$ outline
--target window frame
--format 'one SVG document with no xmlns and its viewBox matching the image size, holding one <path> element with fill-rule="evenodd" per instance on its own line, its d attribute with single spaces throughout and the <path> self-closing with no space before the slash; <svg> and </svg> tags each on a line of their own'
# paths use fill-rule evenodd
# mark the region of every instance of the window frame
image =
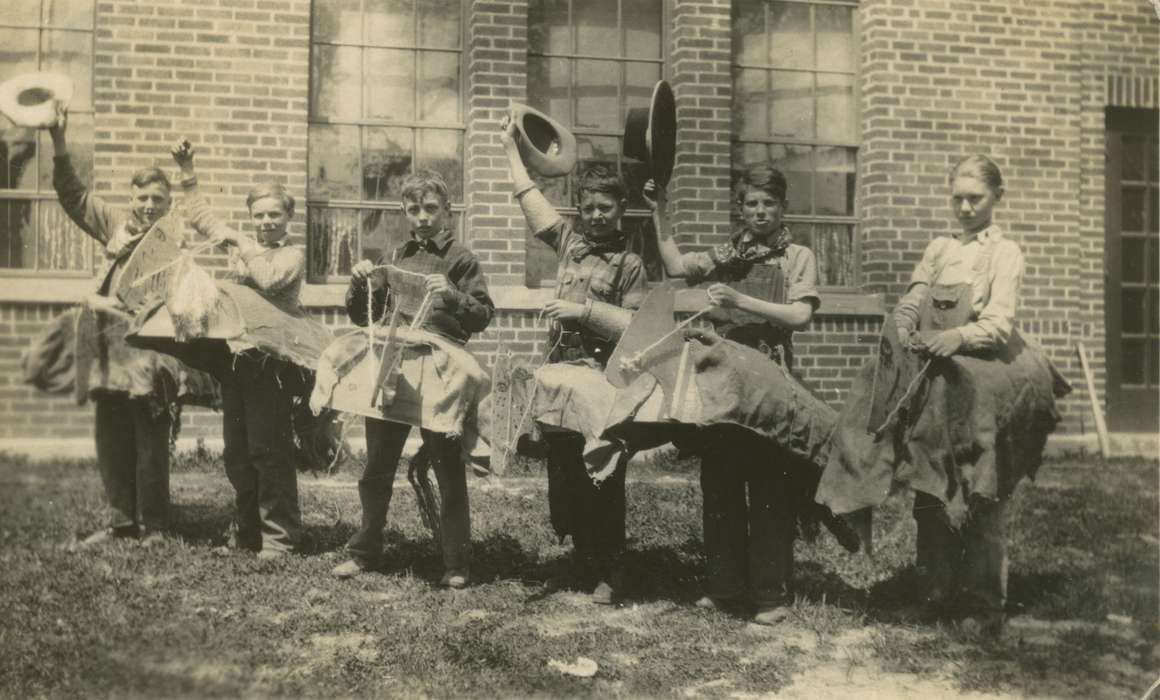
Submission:
<svg viewBox="0 0 1160 700">
<path fill-rule="evenodd" d="M 625 55 L 625 34 L 623 22 L 624 6 L 634 0 L 617 0 L 619 54 L 615 56 L 597 55 L 577 52 L 579 27 L 574 20 L 576 0 L 568 0 L 568 24 L 572 51 L 556 53 L 533 53 L 530 40 L 525 55 L 529 68 L 533 59 L 569 59 L 568 103 L 570 111 L 567 122 L 557 115 L 548 115 L 561 121 L 575 136 L 582 137 L 615 138 L 620 145 L 616 153 L 618 172 L 623 179 L 623 162 L 628 157 L 623 155 L 624 120 L 614 129 L 569 126 L 568 122 L 574 121 L 575 100 L 574 93 L 578 60 L 614 61 L 620 66 L 633 63 L 648 63 L 660 66 L 660 79 L 671 80 L 672 73 L 671 46 L 672 3 L 668 0 L 661 0 L 660 38 L 660 56 L 656 58 L 629 57 Z M 550 288 L 556 284 L 555 276 L 538 280 L 532 279 L 529 258 L 532 252 L 528 246 L 536 244 L 533 231 L 527 230 L 525 234 L 524 283 L 526 288 L 534 290 Z M 622 214 L 622 221 L 628 220 L 634 225 L 651 225 L 651 211 L 646 208 L 630 206 Z M 575 219 L 577 214 L 575 201 L 553 206 L 564 219 Z M 618 81 L 615 87 L 618 108 L 624 106 L 623 84 Z M 571 199 L 576 196 L 568 184 L 567 195 Z M 575 176 L 575 172 L 564 177 L 571 183 Z M 530 0 L 528 5 L 530 22 L 530 6 L 536 0 Z"/>
<path fill-rule="evenodd" d="M 811 197 L 815 197 L 817 169 L 816 155 L 818 148 L 839 148 L 852 150 L 854 157 L 854 211 L 848 215 L 816 214 L 783 214 L 783 220 L 788 224 L 835 224 L 851 226 L 851 244 L 850 255 L 854 256 L 853 279 L 846 285 L 818 284 L 819 291 L 840 293 L 859 292 L 863 283 L 860 180 L 859 166 L 862 147 L 861 92 L 861 63 L 862 5 L 860 0 L 773 0 L 785 4 L 813 7 L 832 6 L 853 8 L 850 45 L 852 64 L 850 71 L 814 68 L 786 68 L 767 63 L 743 63 L 738 60 L 737 46 L 731 47 L 730 66 L 731 87 L 736 95 L 736 71 L 741 70 L 761 70 L 768 76 L 773 71 L 811 75 L 814 81 L 812 97 L 817 100 L 817 75 L 837 75 L 850 76 L 854 109 L 854 140 L 848 141 L 814 138 L 776 138 L 770 133 L 761 136 L 738 133 L 731 129 L 730 150 L 741 144 L 758 144 L 768 148 L 772 146 L 802 146 L 811 148 Z M 765 0 L 762 4 L 764 9 L 764 37 L 769 37 L 770 2 Z M 817 44 L 816 14 L 811 11 L 811 34 L 814 44 L 815 57 L 819 55 Z M 820 113 L 815 109 L 813 129 L 816 137 Z M 738 164 L 733 164 L 733 174 L 737 172 Z M 735 28 L 730 17 L 731 35 Z"/>
<path fill-rule="evenodd" d="M 453 131 L 461 136 L 463 155 L 460 162 L 462 188 L 461 201 L 450 203 L 455 240 L 463 242 L 465 229 L 464 221 L 469 205 L 467 169 L 469 88 L 468 61 L 469 48 L 470 0 L 458 0 L 460 18 L 458 48 L 422 47 L 418 40 L 419 24 L 418 17 L 420 0 L 412 0 L 411 6 L 416 18 L 413 30 L 415 41 L 411 46 L 395 42 L 368 44 L 362 36 L 355 42 L 315 41 L 316 16 L 314 10 L 317 0 L 311 0 L 308 43 L 307 152 L 304 234 L 307 252 L 307 286 L 345 285 L 350 277 L 343 274 L 314 275 L 311 257 L 311 209 L 379 210 L 402 214 L 399 201 L 346 199 L 310 195 L 310 128 L 316 125 L 333 126 L 352 126 L 359 129 L 359 171 L 361 177 L 363 153 L 362 127 L 378 127 L 408 129 L 411 133 L 411 159 L 418 155 L 418 130 Z M 416 56 L 423 52 L 459 54 L 459 119 L 453 124 L 449 123 L 432 126 L 417 119 L 417 113 L 410 120 L 390 120 L 383 118 L 338 118 L 318 116 L 314 112 L 315 99 L 314 56 L 315 46 L 355 47 L 362 50 L 360 67 L 362 78 L 360 86 L 364 108 L 367 91 L 366 49 L 400 50 L 409 51 Z M 352 256 L 354 262 L 361 260 L 364 248 L 360 230 L 358 257 Z M 417 72 L 419 68 L 416 60 L 412 92 L 418 94 Z M 359 0 L 360 15 L 365 19 L 367 0 Z"/>
<path fill-rule="evenodd" d="M 90 74 L 88 104 L 86 109 L 70 109 L 70 116 L 86 115 L 94 126 L 92 138 L 85 142 L 93 147 L 95 160 L 95 82 L 94 75 L 96 49 L 96 26 L 99 3 L 94 0 L 89 0 L 91 8 L 91 22 L 86 28 L 50 23 L 44 20 L 45 4 L 51 0 L 38 0 L 38 20 L 33 24 L 22 24 L 9 20 L 0 20 L 0 32 L 7 30 L 25 31 L 33 30 L 37 31 L 36 70 L 44 70 L 44 34 L 49 31 L 87 34 L 89 38 L 88 58 Z M 40 189 L 43 178 L 41 168 L 45 148 L 51 153 L 52 145 L 46 130 L 34 130 L 35 146 L 34 159 L 36 189 L 14 189 L 0 188 L 0 201 L 27 201 L 33 203 L 31 228 L 35 231 L 37 247 L 41 244 L 41 227 L 44 217 L 44 202 L 57 202 L 59 198 L 54 189 Z M 67 280 L 91 278 L 97 266 L 96 244 L 69 219 L 67 225 L 78 235 L 84 236 L 83 250 L 84 262 L 80 269 L 44 269 L 37 267 L 0 267 L 0 277 L 15 279 L 42 278 Z M 26 128 L 16 126 L 5 117 L 0 116 L 0 126 L 5 130 Z M 39 247 L 36 251 L 34 263 L 39 264 Z M 68 218 L 62 211 L 61 216 Z M 86 185 L 93 188 L 91 182 Z"/>
</svg>

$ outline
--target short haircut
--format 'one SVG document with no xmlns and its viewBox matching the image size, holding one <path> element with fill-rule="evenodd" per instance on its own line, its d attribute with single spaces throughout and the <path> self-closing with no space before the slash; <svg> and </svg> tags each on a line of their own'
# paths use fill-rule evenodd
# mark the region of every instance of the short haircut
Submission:
<svg viewBox="0 0 1160 700">
<path fill-rule="evenodd" d="M 254 187 L 247 195 L 246 200 L 247 209 L 252 209 L 254 203 L 261 199 L 268 198 L 274 198 L 280 200 L 287 217 L 293 216 L 295 209 L 295 199 L 281 183 L 265 183 Z"/>
<path fill-rule="evenodd" d="M 579 205 L 580 201 L 585 193 L 601 193 L 610 196 L 618 203 L 626 199 L 627 189 L 623 180 L 617 172 L 603 165 L 594 165 L 582 172 L 576 180 L 576 204 Z"/>
<path fill-rule="evenodd" d="M 401 190 L 401 200 L 406 201 L 421 201 L 425 194 L 434 194 L 441 199 L 442 204 L 446 207 L 450 204 L 449 188 L 441 175 L 431 170 L 425 169 L 420 169 L 412 172 L 403 179 Z"/>
<path fill-rule="evenodd" d="M 964 175 L 976 178 L 988 186 L 993 192 L 998 193 L 1003 189 L 1003 179 L 998 165 L 986 155 L 980 154 L 974 154 L 959 160 L 950 171 L 949 180 L 952 184 L 956 177 Z"/>
<path fill-rule="evenodd" d="M 785 175 L 779 170 L 767 164 L 748 167 L 738 178 L 735 189 L 738 205 L 742 202 L 748 189 L 756 189 L 766 192 L 779 202 L 785 202 L 787 198 L 788 184 Z"/>
<path fill-rule="evenodd" d="M 159 168 L 155 166 L 151 166 L 140 170 L 133 174 L 131 178 L 131 186 L 135 187 L 142 188 L 154 183 L 160 183 L 168 190 L 172 190 L 171 184 L 165 173 Z"/>
</svg>

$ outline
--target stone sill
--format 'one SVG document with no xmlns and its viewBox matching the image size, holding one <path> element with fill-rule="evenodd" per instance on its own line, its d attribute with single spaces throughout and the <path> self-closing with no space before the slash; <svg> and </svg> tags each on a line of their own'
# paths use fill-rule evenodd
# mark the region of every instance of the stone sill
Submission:
<svg viewBox="0 0 1160 700">
<path fill-rule="evenodd" d="M 91 277 L 63 277 L 59 278 L 4 276 L 0 278 L 0 302 L 29 303 L 76 303 L 95 290 L 95 283 Z M 858 293 L 845 290 L 823 291 L 823 305 L 817 315 L 823 317 L 846 316 L 882 317 L 885 313 L 883 295 Z M 539 311 L 553 296 L 553 288 L 534 289 L 518 286 L 492 287 L 491 292 L 498 309 L 502 311 Z M 302 301 L 308 308 L 343 308 L 346 286 L 341 284 L 307 284 L 302 289 Z M 677 311 L 692 312 L 703 306 L 703 293 L 699 290 L 683 290 L 678 293 L 676 303 Z"/>
</svg>

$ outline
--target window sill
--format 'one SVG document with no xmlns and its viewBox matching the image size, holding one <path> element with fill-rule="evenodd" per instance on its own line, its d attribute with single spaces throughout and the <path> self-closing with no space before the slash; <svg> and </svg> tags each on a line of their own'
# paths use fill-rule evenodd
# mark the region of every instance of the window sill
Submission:
<svg viewBox="0 0 1160 700">
<path fill-rule="evenodd" d="M 884 299 L 881 293 L 862 293 L 854 291 L 822 292 L 823 303 L 817 315 L 823 317 L 882 317 L 885 313 Z M 540 311 L 553 297 L 554 289 L 547 287 L 533 289 L 521 286 L 490 287 L 490 292 L 497 308 L 502 311 Z M 309 284 L 304 285 L 301 298 L 305 306 L 315 308 L 342 308 L 345 304 L 346 284 Z M 703 306 L 704 293 L 700 290 L 691 289 L 678 291 L 676 299 L 676 309 L 681 312 L 694 312 Z"/>
</svg>

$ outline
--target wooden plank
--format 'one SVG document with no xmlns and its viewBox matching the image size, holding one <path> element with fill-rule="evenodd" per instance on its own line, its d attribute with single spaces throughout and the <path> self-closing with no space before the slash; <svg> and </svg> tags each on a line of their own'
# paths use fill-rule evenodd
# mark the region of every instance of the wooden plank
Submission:
<svg viewBox="0 0 1160 700">
<path fill-rule="evenodd" d="M 1082 342 L 1076 342 L 1076 348 L 1080 361 L 1095 422 L 1099 447 L 1101 456 L 1106 459 L 1110 454 L 1110 449 L 1108 435 L 1104 417 L 1096 394 L 1093 375 L 1089 366 L 1086 350 Z"/>
</svg>

